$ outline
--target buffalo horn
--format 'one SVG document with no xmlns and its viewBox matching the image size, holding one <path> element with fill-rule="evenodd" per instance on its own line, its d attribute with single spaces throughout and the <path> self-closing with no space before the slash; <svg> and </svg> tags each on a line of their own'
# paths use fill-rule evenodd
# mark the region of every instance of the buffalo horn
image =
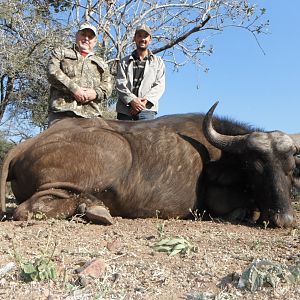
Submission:
<svg viewBox="0 0 300 300">
<path fill-rule="evenodd" d="M 247 139 L 248 135 L 249 134 L 233 136 L 225 135 L 219 133 L 214 130 L 212 123 L 212 117 L 215 109 L 219 102 L 217 101 L 210 109 L 205 116 L 203 123 L 203 131 L 206 138 L 210 143 L 219 149 L 227 151 L 233 153 L 242 153 L 245 147 L 245 140 Z"/>
</svg>

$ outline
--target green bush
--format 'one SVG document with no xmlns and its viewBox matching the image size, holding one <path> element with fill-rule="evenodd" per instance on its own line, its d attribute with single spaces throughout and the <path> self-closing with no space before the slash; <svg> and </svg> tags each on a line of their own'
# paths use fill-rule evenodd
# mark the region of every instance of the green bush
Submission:
<svg viewBox="0 0 300 300">
<path fill-rule="evenodd" d="M 0 165 L 2 165 L 2 163 L 5 157 L 8 152 L 14 145 L 14 143 L 10 142 L 9 142 L 2 136 L 4 135 L 0 133 Z"/>
</svg>

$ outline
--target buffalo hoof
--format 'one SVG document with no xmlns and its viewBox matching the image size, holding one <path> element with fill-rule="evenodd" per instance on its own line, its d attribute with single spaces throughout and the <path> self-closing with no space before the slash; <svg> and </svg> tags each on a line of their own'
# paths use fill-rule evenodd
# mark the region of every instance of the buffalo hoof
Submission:
<svg viewBox="0 0 300 300">
<path fill-rule="evenodd" d="M 274 215 L 274 222 L 277 227 L 286 228 L 290 227 L 294 227 L 296 225 L 295 218 L 293 214 L 293 213 L 278 214 L 278 213 Z"/>
<path fill-rule="evenodd" d="M 290 213 L 275 213 L 271 214 L 261 213 L 258 223 L 263 224 L 264 224 L 264 226 L 269 225 L 272 227 L 287 228 L 291 228 L 296 227 L 297 224 L 296 221 L 294 214 L 289 212 Z"/>
<path fill-rule="evenodd" d="M 106 225 L 111 225 L 113 224 L 113 220 L 112 217 L 109 212 L 105 207 L 101 206 L 92 206 L 86 208 L 85 215 L 88 220 L 94 223 L 98 223 Z"/>
</svg>

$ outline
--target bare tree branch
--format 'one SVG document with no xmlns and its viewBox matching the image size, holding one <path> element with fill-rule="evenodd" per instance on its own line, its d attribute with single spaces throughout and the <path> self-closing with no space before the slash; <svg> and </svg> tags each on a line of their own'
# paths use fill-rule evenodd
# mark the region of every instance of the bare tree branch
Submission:
<svg viewBox="0 0 300 300">
<path fill-rule="evenodd" d="M 206 41 L 212 42 L 216 32 L 222 32 L 232 27 L 248 31 L 262 50 L 257 35 L 263 33 L 268 24 L 264 19 L 265 10 L 246 0 L 150 0 L 63 0 L 59 1 L 37 0 L 12 0 L 1 3 L 0 8 L 0 101 L 0 123 L 4 115 L 11 126 L 19 126 L 18 122 L 27 120 L 28 126 L 23 126 L 22 130 L 35 124 L 43 129 L 43 119 L 47 115 L 48 85 L 46 74 L 46 67 L 50 50 L 58 45 L 68 45 L 73 41 L 75 32 L 80 22 L 87 20 L 97 27 L 99 34 L 99 52 L 110 65 L 113 70 L 121 58 L 131 52 L 135 47 L 133 40 L 136 27 L 145 23 L 152 29 L 152 53 L 160 53 L 165 62 L 177 69 L 189 63 L 197 65 L 204 69 L 202 62 L 202 57 L 213 53 L 213 46 Z M 108 106 L 114 101 L 110 99 L 104 105 Z"/>
<path fill-rule="evenodd" d="M 206 19 L 201 23 L 197 26 L 196 26 L 184 34 L 180 36 L 176 39 L 165 45 L 157 49 L 152 50 L 153 53 L 155 54 L 166 50 L 171 48 L 175 45 L 180 43 L 180 42 L 184 40 L 194 33 L 200 31 L 206 24 L 210 19 L 210 15 L 207 15 Z"/>
</svg>

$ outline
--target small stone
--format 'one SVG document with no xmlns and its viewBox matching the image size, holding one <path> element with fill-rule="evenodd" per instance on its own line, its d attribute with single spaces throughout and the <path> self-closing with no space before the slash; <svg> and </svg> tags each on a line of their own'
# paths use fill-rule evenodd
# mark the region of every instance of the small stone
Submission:
<svg viewBox="0 0 300 300">
<path fill-rule="evenodd" d="M 16 268 L 16 264 L 14 262 L 10 262 L 8 263 L 4 266 L 0 268 L 0 276 L 2 276 L 9 272 L 14 270 Z"/>
<path fill-rule="evenodd" d="M 123 246 L 123 245 L 120 241 L 116 240 L 112 241 L 107 243 L 107 249 L 112 252 L 120 252 L 120 251 Z"/>
<path fill-rule="evenodd" d="M 99 278 L 103 276 L 106 270 L 106 266 L 107 268 L 105 261 L 102 259 L 95 259 L 91 261 L 86 263 L 81 267 L 75 270 L 79 275 L 89 276 L 95 278 Z"/>
</svg>

